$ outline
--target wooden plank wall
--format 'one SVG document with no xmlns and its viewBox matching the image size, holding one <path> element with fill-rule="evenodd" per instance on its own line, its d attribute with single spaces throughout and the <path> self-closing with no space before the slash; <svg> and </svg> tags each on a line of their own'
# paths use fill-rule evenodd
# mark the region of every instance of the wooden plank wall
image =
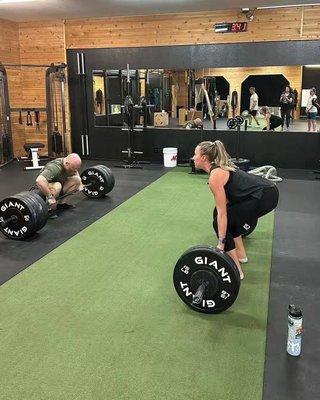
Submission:
<svg viewBox="0 0 320 400">
<path fill-rule="evenodd" d="M 0 19 L 0 59 L 4 64 L 8 63 L 27 64 L 46 64 L 66 62 L 65 31 L 65 25 L 63 20 L 53 21 L 22 23 L 18 24 Z M 46 68 L 16 67 L 7 67 L 10 103 L 11 108 L 41 108 L 46 107 L 46 93 L 45 76 Z M 39 131 L 36 127 L 34 119 L 34 113 L 32 113 L 33 126 L 26 126 L 26 112 L 22 113 L 23 121 L 23 125 L 18 124 L 19 112 L 11 112 L 11 124 L 13 139 L 15 156 L 21 156 L 26 154 L 22 146 L 27 142 L 39 142 L 45 144 L 45 148 L 40 150 L 41 155 L 47 154 L 47 144 L 46 127 L 47 117 L 45 112 L 41 112 L 40 127 Z M 67 114 L 67 124 L 68 128 L 67 139 L 68 146 L 70 149 L 70 134 L 69 111 Z M 66 102 L 68 106 L 68 97 Z"/>
<path fill-rule="evenodd" d="M 221 34 L 213 32 L 213 24 L 221 22 L 246 21 L 245 16 L 237 10 L 175 14 L 114 18 L 70 20 L 66 21 L 66 48 L 89 48 L 150 46 L 171 45 L 223 43 L 266 41 L 299 40 L 316 39 L 320 37 L 319 27 L 320 15 L 320 6 L 297 7 L 268 10 L 257 10 L 253 21 L 248 23 L 248 32 L 233 34 Z"/>
<path fill-rule="evenodd" d="M 302 9 L 301 22 L 302 26 L 302 30 L 301 39 L 310 39 L 308 40 L 315 39 L 319 39 L 320 37 L 320 6 L 314 6 L 312 7 L 303 7 Z"/>
<path fill-rule="evenodd" d="M 176 106 L 187 108 L 188 99 L 187 84 L 187 74 L 183 71 L 174 71 L 172 74 L 172 85 L 174 86 L 177 93 L 177 99 Z"/>
<path fill-rule="evenodd" d="M 97 48 L 197 44 L 268 41 L 320 39 L 320 5 L 310 7 L 284 8 L 273 10 L 257 10 L 254 21 L 249 22 L 248 32 L 239 34 L 215 34 L 212 29 L 215 22 L 245 21 L 245 16 L 238 10 L 144 16 L 73 20 L 35 21 L 18 24 L 0 19 L 0 61 L 4 62 L 39 63 L 60 63 L 66 61 L 66 49 L 77 48 Z M 37 69 L 8 70 L 11 107 L 45 106 L 45 97 L 44 71 Z M 40 140 L 46 144 L 46 139 L 44 133 L 35 132 L 35 127 L 27 128 L 17 123 L 17 115 L 13 115 L 13 131 L 15 156 L 23 153 L 22 146 L 25 141 L 31 141 Z M 41 132 L 45 132 L 46 120 L 42 114 Z M 231 84 L 233 90 L 235 83 L 235 79 Z M 237 79 L 241 78 L 240 74 Z"/>
<path fill-rule="evenodd" d="M 52 63 L 66 63 L 65 39 L 64 22 L 60 20 L 53 21 L 19 23 L 19 35 L 21 64 L 43 64 L 48 65 Z M 37 108 L 41 108 L 46 107 L 46 86 L 45 79 L 46 67 L 36 68 L 29 68 L 22 68 L 22 90 L 24 107 Z M 40 112 L 40 130 L 37 130 L 33 120 L 33 126 L 26 127 L 25 132 L 25 138 L 26 142 L 39 142 L 44 143 L 46 147 L 41 150 L 41 154 L 47 154 L 47 128 L 46 130 L 47 117 L 45 112 Z M 67 142 L 70 143 L 70 131 L 68 122 L 68 129 Z"/>
<path fill-rule="evenodd" d="M 19 62 L 20 58 L 19 49 L 18 24 L 13 22 L 2 19 L 0 19 L 0 61 L 3 63 L 14 63 Z"/>
</svg>

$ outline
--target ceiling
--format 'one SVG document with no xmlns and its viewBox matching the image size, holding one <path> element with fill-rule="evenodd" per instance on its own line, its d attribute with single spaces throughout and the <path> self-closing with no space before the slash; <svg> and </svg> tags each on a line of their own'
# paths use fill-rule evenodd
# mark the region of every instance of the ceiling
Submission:
<svg viewBox="0 0 320 400">
<path fill-rule="evenodd" d="M 247 7 L 251 8 L 269 6 L 314 4 L 320 4 L 320 0 L 214 0 L 39 0 L 1 4 L 4 0 L 0 0 L 0 18 L 15 21 L 24 21 L 54 19 L 65 19 L 88 18 L 139 15 L 191 12 L 236 9 Z"/>
</svg>

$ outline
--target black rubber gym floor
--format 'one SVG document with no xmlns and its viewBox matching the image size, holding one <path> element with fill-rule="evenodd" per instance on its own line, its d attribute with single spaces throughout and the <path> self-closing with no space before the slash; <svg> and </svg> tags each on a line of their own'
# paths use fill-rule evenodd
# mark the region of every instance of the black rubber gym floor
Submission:
<svg viewBox="0 0 320 400">
<path fill-rule="evenodd" d="M 0 285 L 8 280 L 88 226 L 157 179 L 166 171 L 164 167 L 144 164 L 143 169 L 131 169 L 113 168 L 113 163 L 97 161 L 84 161 L 82 169 L 99 164 L 108 165 L 112 170 L 116 181 L 114 189 L 105 199 L 92 200 L 81 194 L 69 197 L 71 204 L 77 205 L 75 209 L 65 211 L 59 215 L 57 219 L 49 219 L 45 227 L 33 237 L 25 241 L 17 241 L 6 239 L 0 233 L 0 254 L 1 258 L 0 275 Z M 0 170 L 0 199 L 5 198 L 22 191 L 27 190 L 32 186 L 39 171 L 24 171 L 22 163 L 14 162 Z"/>
<path fill-rule="evenodd" d="M 320 181 L 314 180 L 311 171 L 297 170 L 279 170 L 279 175 L 286 179 L 279 184 L 280 194 L 280 202 L 276 211 L 272 263 L 264 385 L 264 400 L 306 399 L 311 400 L 319 399 L 320 326 L 318 308 L 320 299 L 319 282 L 320 252 L 318 244 L 320 236 Z M 78 206 L 73 210 L 67 211 L 57 219 L 49 221 L 42 231 L 29 241 L 17 242 L 0 237 L 0 285 L 114 208 L 165 173 L 165 169 L 158 165 L 146 165 L 143 170 L 128 170 L 113 168 L 111 163 L 104 163 L 112 168 L 116 181 L 116 186 L 107 198 L 100 200 L 90 200 L 81 195 L 72 198 L 72 202 Z M 303 308 L 304 324 L 303 348 L 301 356 L 297 358 L 288 356 L 286 352 L 287 318 L 287 307 L 289 303 L 295 303 Z M 31 187 L 38 172 L 23 172 L 21 164 L 13 163 L 0 171 L 0 199 Z M 101 163 L 96 161 L 86 161 L 83 168 Z"/>
<path fill-rule="evenodd" d="M 280 192 L 280 200 L 276 211 L 272 263 L 267 336 L 267 343 L 264 386 L 264 400 L 306 399 L 311 400 L 319 399 L 320 395 L 319 385 L 320 377 L 320 326 L 319 315 L 320 293 L 320 249 L 319 245 L 320 233 L 320 181 L 315 179 L 310 171 L 300 171 L 296 172 L 300 180 L 286 179 L 279 184 Z M 303 320 L 304 331 L 302 343 L 302 352 L 300 357 L 292 357 L 286 354 L 287 319 L 287 307 L 289 303 L 294 303 L 303 309 Z M 278 176 L 293 176 L 294 171 L 289 171 L 285 173 L 280 171 Z"/>
</svg>

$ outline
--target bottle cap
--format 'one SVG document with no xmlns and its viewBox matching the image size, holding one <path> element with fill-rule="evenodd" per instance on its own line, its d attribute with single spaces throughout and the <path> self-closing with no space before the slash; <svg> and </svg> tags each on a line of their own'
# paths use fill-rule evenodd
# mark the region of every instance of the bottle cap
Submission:
<svg viewBox="0 0 320 400">
<path fill-rule="evenodd" d="M 302 310 L 298 307 L 294 306 L 296 305 L 291 304 L 290 306 L 289 304 L 289 314 L 294 317 L 299 318 L 303 317 L 302 316 Z"/>
</svg>

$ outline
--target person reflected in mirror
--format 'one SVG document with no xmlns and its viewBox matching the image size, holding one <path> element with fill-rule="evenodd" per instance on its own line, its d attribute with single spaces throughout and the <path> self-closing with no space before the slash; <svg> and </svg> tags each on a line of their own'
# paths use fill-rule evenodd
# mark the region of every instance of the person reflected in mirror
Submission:
<svg viewBox="0 0 320 400">
<path fill-rule="evenodd" d="M 213 214 L 213 227 L 218 239 L 217 248 L 226 252 L 234 261 L 239 271 L 240 279 L 243 279 L 244 275 L 241 264 L 248 262 L 245 248 L 242 240 L 242 236 L 250 226 L 254 226 L 259 218 L 273 210 L 278 205 L 279 193 L 277 188 L 274 183 L 262 177 L 248 173 L 240 169 L 233 163 L 222 142 L 218 140 L 213 142 L 209 141 L 200 142 L 196 147 L 193 158 L 196 169 L 201 169 L 205 171 L 209 174 L 209 186 L 214 198 L 215 208 Z"/>
<path fill-rule="evenodd" d="M 295 89 L 294 88 L 292 93 L 293 97 L 293 101 L 291 117 L 292 123 L 294 122 L 295 117 L 297 109 L 298 101 L 298 91 Z"/>
<path fill-rule="evenodd" d="M 282 125 L 282 129 L 284 127 L 284 123 L 286 123 L 286 129 L 289 130 L 290 123 L 291 113 L 293 106 L 293 101 L 294 101 L 291 87 L 287 85 L 282 93 L 280 97 L 280 100 L 281 117 L 283 121 Z"/>
<path fill-rule="evenodd" d="M 272 131 L 279 127 L 283 127 L 283 119 L 279 116 L 277 116 L 271 113 L 269 108 L 265 106 L 261 107 L 261 114 L 265 117 L 267 126 L 263 128 L 263 130 Z"/>
<path fill-rule="evenodd" d="M 252 85 L 249 89 L 250 94 L 251 94 L 250 98 L 249 115 L 249 122 L 248 126 L 251 127 L 252 119 L 253 118 L 256 122 L 257 126 L 260 126 L 257 116 L 259 108 L 259 98 L 256 92 L 256 87 L 255 89 Z"/>
<path fill-rule="evenodd" d="M 249 116 L 249 122 L 248 126 L 251 127 L 252 121 L 252 117 L 255 121 L 257 126 L 261 126 L 260 125 L 257 119 L 257 115 L 259 108 L 258 103 L 259 99 L 257 94 L 256 91 L 255 87 L 251 87 L 250 86 L 249 91 L 251 95 L 250 97 Z"/>
<path fill-rule="evenodd" d="M 185 124 L 185 128 L 188 129 L 198 129 L 202 130 L 203 128 L 203 123 L 201 119 L 200 118 L 196 118 L 196 119 L 189 121 Z"/>
<path fill-rule="evenodd" d="M 103 100 L 104 98 L 103 93 L 101 89 L 98 89 L 96 92 L 95 98 L 98 112 L 99 115 L 100 113 L 100 116 L 103 112 Z"/>
<path fill-rule="evenodd" d="M 237 89 L 234 89 L 231 95 L 231 101 L 232 115 L 233 119 L 236 115 L 236 111 L 238 106 L 238 94 L 236 90 Z"/>
<path fill-rule="evenodd" d="M 308 131 L 317 131 L 316 116 L 317 118 L 318 109 L 320 106 L 317 101 L 316 89 L 314 87 L 310 89 L 310 93 L 309 97 L 307 101 L 306 109 L 308 125 Z"/>
</svg>

